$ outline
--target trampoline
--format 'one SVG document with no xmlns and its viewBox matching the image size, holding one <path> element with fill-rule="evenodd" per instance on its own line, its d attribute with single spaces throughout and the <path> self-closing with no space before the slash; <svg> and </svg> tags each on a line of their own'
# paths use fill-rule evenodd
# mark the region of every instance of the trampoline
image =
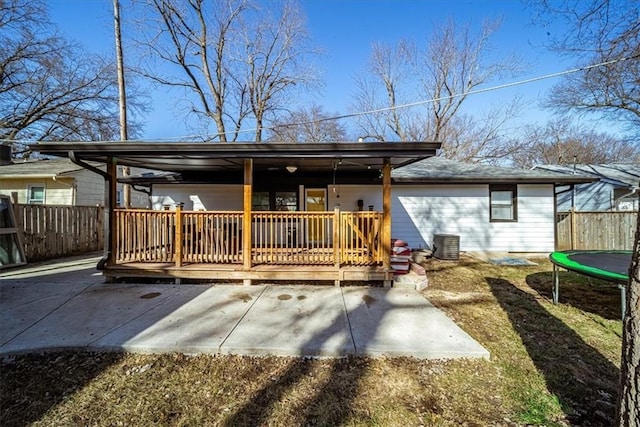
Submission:
<svg viewBox="0 0 640 427">
<path fill-rule="evenodd" d="M 629 271 L 631 263 L 632 251 L 581 250 L 573 250 L 569 251 L 559 251 L 551 253 L 549 258 L 553 265 L 553 300 L 554 304 L 558 304 L 559 292 L 559 280 L 557 272 L 558 267 L 590 277 L 603 280 L 611 283 L 619 288 L 621 293 L 622 317 L 624 320 L 626 305 L 626 286 L 629 281 Z"/>
</svg>

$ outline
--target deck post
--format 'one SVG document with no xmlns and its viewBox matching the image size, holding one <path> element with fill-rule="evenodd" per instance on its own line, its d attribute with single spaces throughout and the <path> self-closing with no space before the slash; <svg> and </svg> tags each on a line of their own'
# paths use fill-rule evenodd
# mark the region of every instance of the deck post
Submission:
<svg viewBox="0 0 640 427">
<path fill-rule="evenodd" d="M 341 264 L 340 247 L 340 243 L 341 229 L 342 225 L 340 219 L 340 209 L 337 205 L 334 209 L 333 226 L 333 242 L 334 264 L 338 272 L 338 277 L 335 281 L 335 286 L 340 286 L 340 268 Z"/>
<path fill-rule="evenodd" d="M 248 271 L 252 268 L 252 263 L 252 195 L 253 167 L 253 159 L 244 159 L 244 174 L 243 197 L 243 219 L 242 242 L 243 270 Z M 244 278 L 243 283 L 245 285 L 250 285 L 252 280 Z"/>
<path fill-rule="evenodd" d="M 385 158 L 383 164 L 383 189 L 382 199 L 383 205 L 382 228 L 381 238 L 382 240 L 382 255 L 383 267 L 385 274 L 384 287 L 392 287 L 392 279 L 389 278 L 391 273 L 391 163 L 389 158 Z"/>
<path fill-rule="evenodd" d="M 182 203 L 178 203 L 176 206 L 175 215 L 175 240 L 174 244 L 175 248 L 175 267 L 182 267 L 183 245 L 183 232 Z"/>
</svg>

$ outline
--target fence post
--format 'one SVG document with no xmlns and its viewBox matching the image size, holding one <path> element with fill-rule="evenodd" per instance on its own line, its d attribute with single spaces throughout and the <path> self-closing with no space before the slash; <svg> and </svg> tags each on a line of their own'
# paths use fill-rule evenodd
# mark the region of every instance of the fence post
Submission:
<svg viewBox="0 0 640 427">
<path fill-rule="evenodd" d="M 577 234 L 576 227 L 576 216 L 575 207 L 571 207 L 570 212 L 570 227 L 571 231 L 570 242 L 570 249 L 575 251 L 576 247 Z"/>
<path fill-rule="evenodd" d="M 22 215 L 20 215 L 20 209 L 18 205 L 18 192 L 11 192 L 11 199 L 13 210 L 13 216 L 15 221 L 15 225 L 17 229 L 17 234 L 18 242 L 23 253 L 22 252 L 23 259 L 26 255 L 25 250 L 24 225 L 24 219 Z"/>
</svg>

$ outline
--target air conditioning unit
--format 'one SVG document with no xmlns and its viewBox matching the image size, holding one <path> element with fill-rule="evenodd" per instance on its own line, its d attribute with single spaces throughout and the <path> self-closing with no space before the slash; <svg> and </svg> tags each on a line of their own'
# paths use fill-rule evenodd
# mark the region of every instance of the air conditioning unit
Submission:
<svg viewBox="0 0 640 427">
<path fill-rule="evenodd" d="M 433 240 L 433 257 L 443 260 L 459 260 L 460 244 L 460 238 L 458 235 L 444 234 L 435 234 Z"/>
</svg>

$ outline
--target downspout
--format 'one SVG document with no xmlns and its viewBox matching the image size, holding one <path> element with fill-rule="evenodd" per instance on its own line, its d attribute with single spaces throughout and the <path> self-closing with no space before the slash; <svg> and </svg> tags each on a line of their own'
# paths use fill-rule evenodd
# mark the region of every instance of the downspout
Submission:
<svg viewBox="0 0 640 427">
<path fill-rule="evenodd" d="M 103 257 L 98 261 L 97 268 L 99 270 L 103 270 L 106 264 L 111 258 L 113 249 L 111 243 L 112 239 L 110 237 L 113 203 L 110 190 L 113 177 L 109 173 L 104 171 L 77 158 L 74 152 L 70 151 L 68 153 L 68 157 L 73 163 L 82 167 L 103 177 L 105 181 L 105 200 L 104 223 L 104 235 L 105 241 Z"/>
</svg>

